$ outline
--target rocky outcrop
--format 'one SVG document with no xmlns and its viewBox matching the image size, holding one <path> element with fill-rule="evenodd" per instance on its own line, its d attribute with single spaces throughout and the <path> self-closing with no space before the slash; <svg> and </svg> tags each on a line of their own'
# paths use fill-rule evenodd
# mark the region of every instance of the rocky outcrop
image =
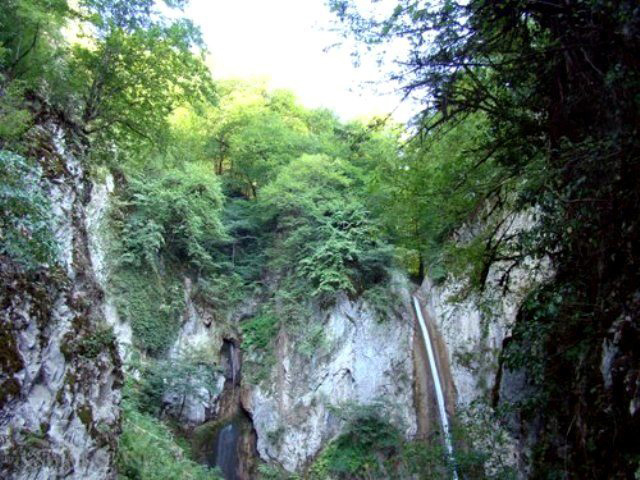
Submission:
<svg viewBox="0 0 640 480">
<path fill-rule="evenodd" d="M 525 297 L 534 287 L 548 280 L 554 274 L 548 259 L 538 260 L 527 258 L 517 264 L 509 261 L 495 262 L 490 265 L 482 291 L 469 291 L 466 279 L 457 278 L 451 275 L 439 284 L 427 277 L 418 293 L 433 326 L 441 361 L 449 365 L 450 381 L 454 390 L 452 395 L 459 413 L 470 418 L 486 419 L 496 392 L 505 399 L 527 395 L 522 372 L 504 372 L 500 363 L 500 356 L 505 341 L 509 336 Z M 502 223 L 502 227 L 495 232 L 496 237 L 514 236 L 531 228 L 535 222 L 533 212 L 507 213 Z M 511 438 L 502 445 L 504 451 L 493 450 L 494 455 L 500 453 L 503 458 L 495 458 L 495 462 L 517 466 L 522 473 L 526 461 L 521 447 L 517 445 L 519 439 Z M 478 228 L 473 225 L 458 233 L 462 241 L 472 239 Z M 494 422 L 491 428 L 492 434 L 501 428 Z"/>
<path fill-rule="evenodd" d="M 112 331 L 106 323 L 103 311 L 103 293 L 96 279 L 88 249 L 86 206 L 91 187 L 64 131 L 52 123 L 37 130 L 36 135 L 43 168 L 42 184 L 52 200 L 56 240 L 60 248 L 59 265 L 27 271 L 18 267 L 8 258 L 0 258 L 0 276 L 3 287 L 0 296 L 0 335 L 2 339 L 2 352 L 0 356 L 0 477 L 10 479 L 114 479 L 116 475 L 114 461 L 120 419 L 118 407 L 122 380 L 121 366 Z"/>
<path fill-rule="evenodd" d="M 325 348 L 308 356 L 299 352 L 292 335 L 282 331 L 277 340 L 276 363 L 267 380 L 251 388 L 244 403 L 252 418 L 257 435 L 257 449 L 262 459 L 279 464 L 289 471 L 300 471 L 328 441 L 340 433 L 343 422 L 333 409 L 344 405 L 384 403 L 391 419 L 408 437 L 416 434 L 416 418 L 413 393 L 414 375 L 412 359 L 413 326 L 408 291 L 404 285 L 394 285 L 400 306 L 396 309 L 390 307 L 388 318 L 380 318 L 366 302 L 340 297 L 332 309 L 318 312 L 310 322 L 321 322 L 325 336 Z"/>
<path fill-rule="evenodd" d="M 201 424 L 217 415 L 220 409 L 220 401 L 225 383 L 225 378 L 223 365 L 224 361 L 222 352 L 224 343 L 224 335 L 228 330 L 225 326 L 213 321 L 213 317 L 208 309 L 199 305 L 194 301 L 192 283 L 190 277 L 183 278 L 185 307 L 182 326 L 174 343 L 168 354 L 169 358 L 178 362 L 190 355 L 197 354 L 205 356 L 211 364 L 219 366 L 214 378 L 207 382 L 200 382 L 187 394 L 168 391 L 164 396 L 163 400 L 166 406 L 165 412 L 180 421 L 184 427 L 193 427 Z M 202 375 L 210 375 L 210 372 L 202 372 Z"/>
<path fill-rule="evenodd" d="M 456 391 L 456 404 L 466 406 L 479 399 L 487 399 L 493 390 L 499 368 L 499 356 L 504 341 L 509 335 L 526 294 L 536 285 L 548 279 L 553 273 L 548 261 L 536 261 L 526 258 L 523 263 L 514 266 L 509 262 L 494 262 L 489 268 L 484 287 L 481 292 L 475 291 L 464 293 L 467 288 L 466 280 L 449 276 L 445 281 L 437 283 L 427 277 L 418 293 L 425 303 L 428 315 L 434 323 L 446 346 L 446 353 Z M 511 214 L 511 220 L 504 222 L 506 233 L 512 235 L 531 227 L 533 220 L 532 214 Z"/>
<path fill-rule="evenodd" d="M 104 291 L 104 295 L 101 307 L 106 321 L 112 328 L 117 340 L 119 354 L 123 362 L 128 359 L 133 347 L 133 332 L 130 324 L 120 318 L 117 310 L 116 303 L 108 287 L 109 277 L 109 267 L 108 256 L 110 236 L 108 225 L 108 217 L 110 197 L 114 191 L 114 180 L 112 175 L 108 174 L 102 182 L 94 182 L 92 186 L 90 200 L 86 207 L 86 220 L 88 239 L 88 248 L 96 280 Z"/>
</svg>

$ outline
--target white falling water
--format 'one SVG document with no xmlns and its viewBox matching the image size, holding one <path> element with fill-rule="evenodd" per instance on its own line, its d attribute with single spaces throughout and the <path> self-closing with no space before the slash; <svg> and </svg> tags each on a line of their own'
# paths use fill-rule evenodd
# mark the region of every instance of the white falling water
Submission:
<svg viewBox="0 0 640 480">
<path fill-rule="evenodd" d="M 424 342 L 426 348 L 432 376 L 434 382 L 439 412 L 442 428 L 444 435 L 445 444 L 449 458 L 453 462 L 453 447 L 445 405 L 445 402 L 439 373 L 431 342 L 430 336 L 423 317 L 421 308 L 417 298 L 413 296 L 414 306 L 422 334 Z M 458 480 L 457 472 L 454 464 L 453 471 L 453 479 Z"/>
<path fill-rule="evenodd" d="M 237 428 L 233 422 L 228 424 L 218 432 L 216 451 L 214 465 L 218 467 L 221 471 L 225 480 L 236 480 L 236 472 L 238 460 L 237 448 L 239 433 Z"/>
<path fill-rule="evenodd" d="M 230 367 L 232 379 L 232 384 L 235 389 L 236 381 L 236 357 L 235 346 L 233 342 L 231 342 L 229 346 L 230 351 L 229 352 L 229 357 Z"/>
</svg>

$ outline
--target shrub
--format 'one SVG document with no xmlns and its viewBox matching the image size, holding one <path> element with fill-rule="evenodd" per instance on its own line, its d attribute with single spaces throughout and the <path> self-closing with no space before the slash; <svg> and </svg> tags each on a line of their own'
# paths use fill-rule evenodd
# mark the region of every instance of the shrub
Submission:
<svg viewBox="0 0 640 480">
<path fill-rule="evenodd" d="M 304 155 L 283 168 L 274 181 L 263 189 L 265 210 L 276 222 L 279 235 L 270 251 L 269 261 L 272 268 L 292 277 L 301 290 L 315 298 L 328 298 L 340 291 L 359 293 L 367 287 L 386 278 L 386 267 L 391 261 L 391 249 L 382 239 L 379 229 L 359 199 L 349 190 L 354 181 L 350 178 L 352 168 L 346 162 L 321 155 Z"/>
<path fill-rule="evenodd" d="M 159 360 L 150 359 L 144 362 L 137 359 L 131 363 L 130 367 L 138 372 L 137 379 L 129 378 L 126 389 L 127 399 L 141 412 L 159 416 L 162 412 L 164 399 L 167 393 L 182 402 L 188 397 L 204 400 L 208 400 L 208 394 L 202 391 L 204 390 L 213 395 L 217 393 L 217 376 L 219 369 L 212 360 L 211 352 L 206 349 L 187 349 L 170 358 Z M 182 415 L 181 406 L 177 414 Z"/>
<path fill-rule="evenodd" d="M 133 331 L 135 345 L 144 351 L 153 355 L 158 355 L 164 352 L 169 348 L 177 333 L 181 324 L 181 316 L 185 309 L 184 296 L 184 290 L 181 282 L 172 275 L 160 275 L 148 269 L 141 269 L 119 268 L 112 276 L 111 288 L 115 298 L 118 311 L 122 318 L 130 323 Z"/>
<path fill-rule="evenodd" d="M 37 168 L 18 155 L 5 151 L 0 151 L 0 254 L 7 255 L 25 268 L 34 268 L 40 264 L 56 262 L 58 249 L 53 233 L 53 220 L 51 216 L 51 205 L 48 194 L 39 184 L 40 174 Z"/>
<path fill-rule="evenodd" d="M 139 412 L 126 398 L 123 404 L 123 430 L 119 440 L 119 444 L 117 460 L 120 480 L 176 480 L 180 479 L 203 480 L 220 480 L 221 478 L 217 472 L 200 465 L 189 459 L 180 447 L 169 429 L 162 422 L 150 415 Z"/>
<path fill-rule="evenodd" d="M 243 348 L 250 348 L 258 350 L 262 350 L 266 349 L 277 334 L 279 326 L 278 318 L 274 315 L 269 313 L 263 313 L 241 324 L 241 328 L 243 335 Z"/>
<path fill-rule="evenodd" d="M 398 430 L 382 417 L 382 411 L 380 405 L 357 405 L 338 412 L 338 414 L 346 418 L 347 422 L 342 434 L 329 444 L 314 463 L 310 470 L 310 479 L 315 480 L 322 480 L 328 478 L 349 479 L 372 478 L 390 478 L 384 465 L 385 460 L 398 453 L 402 445 L 403 440 Z"/>
<path fill-rule="evenodd" d="M 223 198 L 217 178 L 205 168 L 194 164 L 187 164 L 181 169 L 175 169 L 153 175 L 133 177 L 121 195 L 120 204 L 114 215 L 114 222 L 120 242 L 119 262 L 123 265 L 137 268 L 145 266 L 157 271 L 161 268 L 161 259 L 187 265 L 197 270 L 211 269 L 213 265 L 212 253 L 218 244 L 228 239 L 220 218 L 223 202 Z"/>
</svg>

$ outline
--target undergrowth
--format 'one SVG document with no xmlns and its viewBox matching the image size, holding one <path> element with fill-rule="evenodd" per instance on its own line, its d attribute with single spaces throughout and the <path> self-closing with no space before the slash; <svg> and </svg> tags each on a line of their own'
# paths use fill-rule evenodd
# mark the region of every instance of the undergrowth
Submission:
<svg viewBox="0 0 640 480">
<path fill-rule="evenodd" d="M 305 478 L 312 480 L 342 479 L 346 480 L 401 479 L 426 480 L 436 478 L 451 478 L 455 467 L 459 478 L 473 479 L 512 480 L 516 478 L 514 470 L 500 461 L 506 450 L 506 440 L 491 422 L 495 420 L 484 410 L 484 418 L 478 418 L 478 411 L 454 419 L 452 423 L 452 435 L 456 446 L 453 459 L 447 455 L 442 439 L 437 433 L 426 439 L 406 439 L 400 428 L 401 423 L 390 418 L 384 404 L 377 403 L 370 405 L 348 405 L 334 409 L 334 413 L 345 422 L 342 433 L 328 444 L 316 458 L 308 470 Z"/>
<path fill-rule="evenodd" d="M 52 207 L 49 195 L 39 184 L 41 173 L 35 165 L 22 157 L 7 151 L 0 151 L 0 254 L 6 254 L 23 267 L 29 269 L 35 268 L 39 265 L 52 263 L 56 261 L 58 252 L 58 246 L 55 240 L 53 230 L 53 218 L 51 214 Z"/>
<path fill-rule="evenodd" d="M 159 355 L 167 350 L 173 342 L 181 324 L 180 320 L 185 307 L 183 285 L 177 275 L 160 275 L 148 270 L 137 270 L 126 268 L 120 268 L 113 273 L 111 286 L 121 318 L 129 322 L 133 331 L 135 345 L 142 350 L 153 355 Z"/>
<path fill-rule="evenodd" d="M 223 478 L 215 471 L 207 468 L 189 459 L 186 453 L 179 445 L 169 428 L 156 418 L 151 415 L 139 412 L 132 403 L 126 399 L 122 403 L 123 421 L 122 426 L 123 430 L 119 440 L 119 445 L 117 461 L 120 480 L 220 480 Z"/>
</svg>

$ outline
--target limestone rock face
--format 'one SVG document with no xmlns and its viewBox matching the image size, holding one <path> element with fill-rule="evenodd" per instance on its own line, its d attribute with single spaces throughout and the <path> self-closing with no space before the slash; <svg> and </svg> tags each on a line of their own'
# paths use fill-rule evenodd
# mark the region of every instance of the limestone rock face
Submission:
<svg viewBox="0 0 640 480">
<path fill-rule="evenodd" d="M 110 197 L 114 190 L 114 180 L 110 174 L 105 177 L 105 182 L 95 183 L 92 186 L 90 200 L 86 207 L 86 218 L 89 252 L 96 280 L 105 293 L 101 307 L 106 321 L 112 328 L 117 340 L 118 351 L 123 362 L 128 359 L 133 347 L 133 332 L 130 324 L 119 317 L 115 301 L 108 290 L 109 273 L 108 250 L 108 236 L 107 219 Z"/>
<path fill-rule="evenodd" d="M 501 398 L 514 398 L 525 393 L 522 372 L 503 371 L 499 361 L 504 341 L 509 337 L 519 310 L 526 295 L 533 287 L 548 280 L 553 274 L 553 269 L 548 260 L 525 259 L 523 263 L 514 267 L 508 262 L 495 262 L 490 267 L 482 293 L 475 292 L 462 294 L 466 288 L 465 280 L 460 280 L 450 276 L 438 284 L 429 278 L 425 279 L 419 293 L 428 315 L 445 347 L 444 357 L 448 363 L 455 394 L 456 409 L 462 412 L 490 408 L 492 391 L 498 392 Z M 502 228 L 496 232 L 495 236 L 510 236 L 529 229 L 535 224 L 533 212 L 508 213 Z M 522 472 L 522 452 L 517 439 L 512 439 L 506 447 L 506 457 L 499 460 L 519 467 Z M 474 225 L 459 233 L 460 237 L 471 239 L 474 235 Z"/>
<path fill-rule="evenodd" d="M 223 342 L 223 329 L 214 321 L 210 311 L 198 305 L 192 298 L 192 281 L 186 276 L 183 280 L 184 286 L 185 310 L 183 316 L 183 324 L 173 345 L 168 354 L 169 358 L 177 360 L 194 352 L 199 352 L 218 365 L 222 363 L 220 358 Z M 176 418 L 186 426 L 196 426 L 201 424 L 218 414 L 220 398 L 225 384 L 225 377 L 222 371 L 219 371 L 214 380 L 212 385 L 198 387 L 193 393 L 185 395 L 168 392 L 163 399 L 166 406 L 166 412 Z"/>
<path fill-rule="evenodd" d="M 112 333 L 107 327 L 103 312 L 103 292 L 96 280 L 88 249 L 86 203 L 90 194 L 90 185 L 68 142 L 64 131 L 53 124 L 38 130 L 38 139 L 51 157 L 42 160 L 44 174 L 40 181 L 52 200 L 56 239 L 60 247 L 59 266 L 45 267 L 29 272 L 19 269 L 6 258 L 0 258 L 0 333 L 2 348 L 0 359 L 0 477 L 8 479 L 115 479 L 115 452 L 120 423 L 118 408 L 122 378 L 120 361 Z"/>
<path fill-rule="evenodd" d="M 519 310 L 526 295 L 534 286 L 548 279 L 553 273 L 548 261 L 526 260 L 523 264 L 511 269 L 508 276 L 504 275 L 511 266 L 509 262 L 495 262 L 490 267 L 483 292 L 459 295 L 466 287 L 465 282 L 449 276 L 443 283 L 437 284 L 427 277 L 420 290 L 420 295 L 425 303 L 429 315 L 445 343 L 456 393 L 456 400 L 459 405 L 469 405 L 475 400 L 485 397 L 492 391 L 499 368 L 498 359 L 505 339 L 509 336 Z M 533 215 L 526 213 L 513 213 L 505 224 L 504 231 L 499 231 L 496 235 L 512 235 L 531 228 L 533 224 Z"/>
<path fill-rule="evenodd" d="M 318 312 L 314 322 L 322 322 L 326 338 L 326 348 L 309 356 L 298 353 L 292 337 L 282 333 L 278 340 L 276 364 L 268 380 L 250 389 L 244 406 L 250 412 L 257 435 L 257 450 L 264 460 L 278 463 L 290 471 L 300 471 L 330 439 L 340 433 L 343 421 L 332 412 L 332 407 L 354 404 L 386 403 L 390 418 L 408 437 L 416 433 L 416 424 L 413 393 L 413 374 L 412 351 L 413 331 L 407 289 L 401 289 L 402 307 L 385 319 L 379 318 L 365 301 L 340 298 L 331 310 Z"/>
</svg>

